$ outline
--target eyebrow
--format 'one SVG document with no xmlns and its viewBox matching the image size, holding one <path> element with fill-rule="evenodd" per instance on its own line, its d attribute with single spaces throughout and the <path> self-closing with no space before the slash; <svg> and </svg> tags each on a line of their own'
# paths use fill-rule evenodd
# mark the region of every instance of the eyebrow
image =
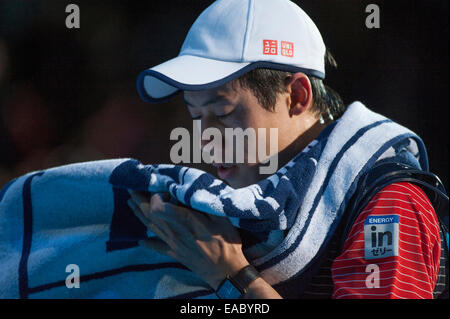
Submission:
<svg viewBox="0 0 450 319">
<path fill-rule="evenodd" d="M 227 101 L 227 99 L 219 95 L 216 96 L 208 100 L 199 106 L 201 107 L 206 106 L 206 105 L 215 103 L 223 101 Z M 183 100 L 186 105 L 194 106 L 193 105 L 193 104 L 188 101 L 183 97 Z"/>
</svg>

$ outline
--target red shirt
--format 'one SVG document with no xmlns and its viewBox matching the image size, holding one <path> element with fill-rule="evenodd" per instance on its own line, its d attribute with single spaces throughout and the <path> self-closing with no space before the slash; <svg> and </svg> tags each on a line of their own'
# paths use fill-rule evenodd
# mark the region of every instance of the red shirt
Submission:
<svg viewBox="0 0 450 319">
<path fill-rule="evenodd" d="M 332 276 L 334 284 L 333 298 L 381 298 L 385 299 L 394 298 L 433 298 L 433 291 L 438 277 L 441 246 L 439 226 L 435 212 L 425 193 L 418 186 L 408 183 L 395 183 L 384 188 L 366 206 L 356 220 L 346 240 L 342 254 L 335 259 L 332 266 Z"/>
</svg>

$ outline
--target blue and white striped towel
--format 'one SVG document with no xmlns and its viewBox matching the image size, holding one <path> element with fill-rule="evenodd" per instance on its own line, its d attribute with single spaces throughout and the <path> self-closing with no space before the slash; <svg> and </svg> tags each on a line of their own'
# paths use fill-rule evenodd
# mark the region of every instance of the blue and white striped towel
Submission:
<svg viewBox="0 0 450 319">
<path fill-rule="evenodd" d="M 338 121 L 328 127 L 303 151 L 273 175 L 245 188 L 234 189 L 205 172 L 196 169 L 172 165 L 143 165 L 134 159 L 117 159 L 73 164 L 30 173 L 20 177 L 6 185 L 0 193 L 0 298 L 215 298 L 213 291 L 194 274 L 171 258 L 137 246 L 137 240 L 151 235 L 129 209 L 126 202 L 129 197 L 127 188 L 152 192 L 168 192 L 181 203 L 203 212 L 228 217 L 234 225 L 242 230 L 246 257 L 261 271 L 264 278 L 271 284 L 280 284 L 302 273 L 328 242 L 345 210 L 346 205 L 353 194 L 359 177 L 379 159 L 395 156 L 404 156 L 417 166 L 428 170 L 427 155 L 421 139 L 411 131 L 369 110 L 359 102 L 354 102 Z M 80 288 L 66 288 L 66 278 L 71 274 L 66 271 L 68 265 L 76 265 L 80 273 Z"/>
</svg>

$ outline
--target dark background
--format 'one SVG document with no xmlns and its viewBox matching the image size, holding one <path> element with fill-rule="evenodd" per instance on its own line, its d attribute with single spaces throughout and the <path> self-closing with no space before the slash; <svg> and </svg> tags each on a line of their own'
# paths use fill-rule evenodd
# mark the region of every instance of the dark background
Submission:
<svg viewBox="0 0 450 319">
<path fill-rule="evenodd" d="M 158 105 L 144 104 L 138 97 L 135 84 L 139 72 L 176 56 L 189 28 L 196 18 L 212 1 L 188 0 L 152 1 L 113 1 L 75 0 L 81 11 L 81 29 L 67 29 L 65 25 L 67 1 L 0 0 L 0 187 L 10 179 L 26 172 L 74 162 L 119 157 L 134 157 L 145 163 L 170 162 L 169 151 L 174 142 L 169 140 L 170 130 L 180 126 L 191 128 L 192 122 L 179 97 L 173 101 Z M 295 0 L 314 20 L 321 32 L 325 42 L 339 63 L 338 70 L 328 70 L 326 83 L 339 92 L 347 104 L 357 100 L 413 130 L 423 138 L 428 148 L 431 170 L 439 175 L 448 189 L 448 87 L 448 0 L 389 0 L 385 1 L 337 0 Z M 381 14 L 381 29 L 369 29 L 365 27 L 366 6 L 371 3 L 379 4 Z"/>
</svg>

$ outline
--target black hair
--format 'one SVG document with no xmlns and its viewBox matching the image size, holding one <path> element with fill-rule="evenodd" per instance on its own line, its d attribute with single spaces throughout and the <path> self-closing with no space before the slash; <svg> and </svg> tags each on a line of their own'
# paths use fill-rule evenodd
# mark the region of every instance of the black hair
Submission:
<svg viewBox="0 0 450 319">
<path fill-rule="evenodd" d="M 278 94 L 285 92 L 285 79 L 294 73 L 271 69 L 259 68 L 248 72 L 236 80 L 243 88 L 247 88 L 255 95 L 259 102 L 265 109 L 273 111 L 274 109 Z M 324 84 L 322 79 L 312 76 L 308 76 L 311 84 L 313 99 L 313 109 L 318 115 L 322 116 L 326 120 L 330 119 L 329 114 L 336 120 L 344 113 L 346 108 L 341 97 L 335 90 Z M 337 68 L 337 62 L 328 50 L 326 50 L 325 58 L 325 64 Z"/>
</svg>

